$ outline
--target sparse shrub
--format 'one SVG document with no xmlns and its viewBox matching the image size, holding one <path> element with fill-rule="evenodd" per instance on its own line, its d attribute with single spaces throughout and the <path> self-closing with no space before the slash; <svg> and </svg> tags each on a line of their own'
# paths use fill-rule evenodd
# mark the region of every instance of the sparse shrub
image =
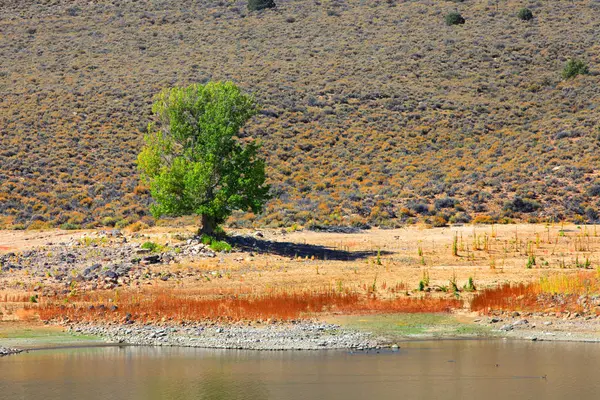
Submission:
<svg viewBox="0 0 600 400">
<path fill-rule="evenodd" d="M 521 198 L 520 196 L 515 196 L 513 200 L 505 204 L 504 209 L 508 211 L 516 212 L 529 213 L 537 211 L 541 206 L 539 203 L 533 200 L 525 198 Z"/>
<path fill-rule="evenodd" d="M 209 245 L 212 243 L 213 239 L 214 238 L 207 234 L 202 234 L 200 240 L 203 244 L 208 245 Z"/>
<path fill-rule="evenodd" d="M 61 225 L 60 224 L 60 229 L 67 230 L 75 230 L 80 229 L 80 226 L 76 224 L 69 223 L 65 223 Z"/>
<path fill-rule="evenodd" d="M 438 209 L 451 208 L 455 207 L 458 203 L 458 200 L 455 199 L 451 197 L 446 197 L 444 198 L 436 199 L 434 203 L 435 208 Z"/>
<path fill-rule="evenodd" d="M 160 246 L 156 243 L 149 241 L 147 241 L 141 245 L 141 248 L 144 249 L 148 250 L 152 252 L 156 252 L 159 248 Z"/>
<path fill-rule="evenodd" d="M 452 255 L 454 256 L 458 256 L 458 237 L 456 233 L 453 239 L 452 250 Z"/>
<path fill-rule="evenodd" d="M 536 265 L 535 255 L 529 255 L 528 260 L 526 266 L 527 269 L 531 269 L 532 267 Z"/>
<path fill-rule="evenodd" d="M 466 213 L 462 212 L 459 212 L 454 215 L 450 217 L 449 222 L 453 224 L 469 223 L 471 221 L 471 217 Z"/>
<path fill-rule="evenodd" d="M 126 226 L 125 230 L 126 229 L 131 232 L 138 232 L 144 229 L 148 229 L 148 225 L 140 221 L 138 221 Z"/>
<path fill-rule="evenodd" d="M 232 250 L 232 246 L 228 243 L 224 241 L 219 240 L 214 237 L 207 234 L 202 234 L 200 238 L 201 242 L 206 245 L 210 247 L 213 251 L 218 252 L 229 252 Z"/>
<path fill-rule="evenodd" d="M 589 69 L 587 65 L 584 61 L 576 59 L 571 59 L 567 61 L 567 62 L 562 72 L 563 79 L 570 79 L 575 77 L 579 75 L 584 75 L 589 73 Z"/>
<path fill-rule="evenodd" d="M 492 216 L 486 215 L 479 215 L 475 217 L 472 222 L 475 224 L 492 224 L 496 221 L 495 220 Z"/>
<path fill-rule="evenodd" d="M 589 221 L 593 222 L 598 220 L 598 215 L 597 211 L 593 208 L 588 206 L 585 210 L 585 214 Z"/>
<path fill-rule="evenodd" d="M 119 220 L 115 225 L 115 228 L 120 229 L 122 229 L 126 227 L 130 224 L 128 220 L 124 219 L 123 220 Z"/>
<path fill-rule="evenodd" d="M 591 185 L 586 191 L 589 196 L 600 196 L 600 184 L 598 183 L 594 183 L 596 184 Z"/>
<path fill-rule="evenodd" d="M 445 216 L 440 214 L 441 215 L 437 215 L 432 218 L 431 223 L 433 227 L 443 227 L 447 226 L 448 221 Z"/>
<path fill-rule="evenodd" d="M 466 22 L 462 15 L 456 12 L 452 12 L 448 14 L 447 14 L 445 18 L 445 21 L 446 25 L 450 26 L 455 25 L 461 25 L 465 23 Z"/>
<path fill-rule="evenodd" d="M 533 14 L 531 10 L 527 8 L 523 8 L 518 11 L 518 18 L 524 21 L 528 21 L 533 19 L 534 18 Z"/>
<path fill-rule="evenodd" d="M 108 217 L 103 218 L 101 224 L 104 226 L 110 227 L 114 227 L 118 221 L 115 217 L 108 216 Z"/>
<path fill-rule="evenodd" d="M 229 252 L 232 250 L 232 246 L 226 242 L 222 241 L 215 240 L 211 242 L 209 246 L 213 251 L 218 252 Z"/>
<path fill-rule="evenodd" d="M 50 223 L 44 221 L 38 220 L 37 220 L 30 223 L 27 228 L 29 230 L 38 230 L 49 229 L 52 227 Z"/>
<path fill-rule="evenodd" d="M 255 11 L 262 10 L 268 8 L 272 8 L 276 7 L 274 0 L 249 0 L 248 3 L 248 9 L 251 11 Z"/>
<path fill-rule="evenodd" d="M 408 208 L 410 212 L 411 211 L 416 214 L 421 214 L 425 215 L 429 214 L 429 208 L 427 204 L 425 203 L 419 202 L 415 200 L 409 200 L 411 201 L 407 202 L 406 208 Z M 413 215 L 408 215 L 411 216 Z"/>
<path fill-rule="evenodd" d="M 476 287 L 475 287 L 473 278 L 469 276 L 467 284 L 464 287 L 465 291 L 471 292 L 476 291 Z"/>
</svg>

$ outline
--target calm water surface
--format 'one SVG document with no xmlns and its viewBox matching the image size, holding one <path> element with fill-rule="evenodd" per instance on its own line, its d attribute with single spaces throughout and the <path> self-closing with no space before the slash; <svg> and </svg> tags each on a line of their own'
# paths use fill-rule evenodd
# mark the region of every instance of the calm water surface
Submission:
<svg viewBox="0 0 600 400">
<path fill-rule="evenodd" d="M 485 399 L 600 399 L 600 344 L 499 341 L 440 341 L 403 343 L 399 352 L 372 353 L 324 352 L 263 352 L 165 348 L 117 347 L 39 351 L 0 359 L 0 399 L 226 399 Z"/>
</svg>

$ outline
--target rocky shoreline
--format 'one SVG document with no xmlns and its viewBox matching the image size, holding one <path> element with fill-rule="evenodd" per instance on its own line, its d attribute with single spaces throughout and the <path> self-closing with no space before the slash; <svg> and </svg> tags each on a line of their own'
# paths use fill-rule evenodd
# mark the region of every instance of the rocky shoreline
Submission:
<svg viewBox="0 0 600 400">
<path fill-rule="evenodd" d="M 336 325 L 323 323 L 303 322 L 296 323 L 272 324 L 263 326 L 202 324 L 191 324 L 183 326 L 131 325 L 113 325 L 103 326 L 81 323 L 69 326 L 68 330 L 76 335 L 91 335 L 99 337 L 110 343 L 120 343 L 132 345 L 159 346 L 174 346 L 223 349 L 266 350 L 319 350 L 344 349 L 365 350 L 380 347 L 376 339 L 369 333 L 348 330 Z"/>
<path fill-rule="evenodd" d="M 21 353 L 24 350 L 11 348 L 0 347 L 0 357 Z"/>
<path fill-rule="evenodd" d="M 507 315 L 499 316 L 486 317 L 476 320 L 475 323 L 486 326 L 491 327 L 491 333 L 497 336 L 506 338 L 539 341 L 600 342 L 600 318 L 583 317 L 576 317 L 569 313 L 562 318 L 537 316 L 530 313 L 523 313 L 514 312 Z"/>
</svg>

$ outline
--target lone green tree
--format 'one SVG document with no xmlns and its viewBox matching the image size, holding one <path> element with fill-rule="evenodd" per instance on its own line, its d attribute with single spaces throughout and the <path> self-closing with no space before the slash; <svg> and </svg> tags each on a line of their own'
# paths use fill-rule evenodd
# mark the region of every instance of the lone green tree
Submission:
<svg viewBox="0 0 600 400">
<path fill-rule="evenodd" d="M 257 113 L 257 106 L 252 96 L 243 94 L 237 86 L 230 82 L 211 82 L 204 85 L 196 84 L 183 88 L 176 87 L 164 90 L 158 95 L 152 109 L 157 118 L 157 122 L 149 125 L 144 147 L 138 157 L 138 167 L 154 201 L 150 212 L 156 217 L 169 216 L 200 215 L 203 222 L 199 233 L 213 234 L 215 228 L 226 220 L 233 210 L 260 212 L 268 199 L 270 186 L 266 184 L 265 163 L 258 155 L 259 145 L 253 140 L 242 141 L 239 136 L 240 130 L 251 117 Z"/>
</svg>

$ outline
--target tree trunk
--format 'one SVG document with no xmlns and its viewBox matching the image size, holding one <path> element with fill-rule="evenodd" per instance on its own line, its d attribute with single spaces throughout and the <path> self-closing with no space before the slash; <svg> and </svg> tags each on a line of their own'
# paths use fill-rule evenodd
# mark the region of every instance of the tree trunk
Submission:
<svg viewBox="0 0 600 400">
<path fill-rule="evenodd" d="M 205 234 L 211 236 L 214 234 L 214 231 L 216 227 L 216 223 L 214 218 L 210 216 L 203 214 L 201 217 L 202 226 L 199 231 L 199 234 Z"/>
</svg>

